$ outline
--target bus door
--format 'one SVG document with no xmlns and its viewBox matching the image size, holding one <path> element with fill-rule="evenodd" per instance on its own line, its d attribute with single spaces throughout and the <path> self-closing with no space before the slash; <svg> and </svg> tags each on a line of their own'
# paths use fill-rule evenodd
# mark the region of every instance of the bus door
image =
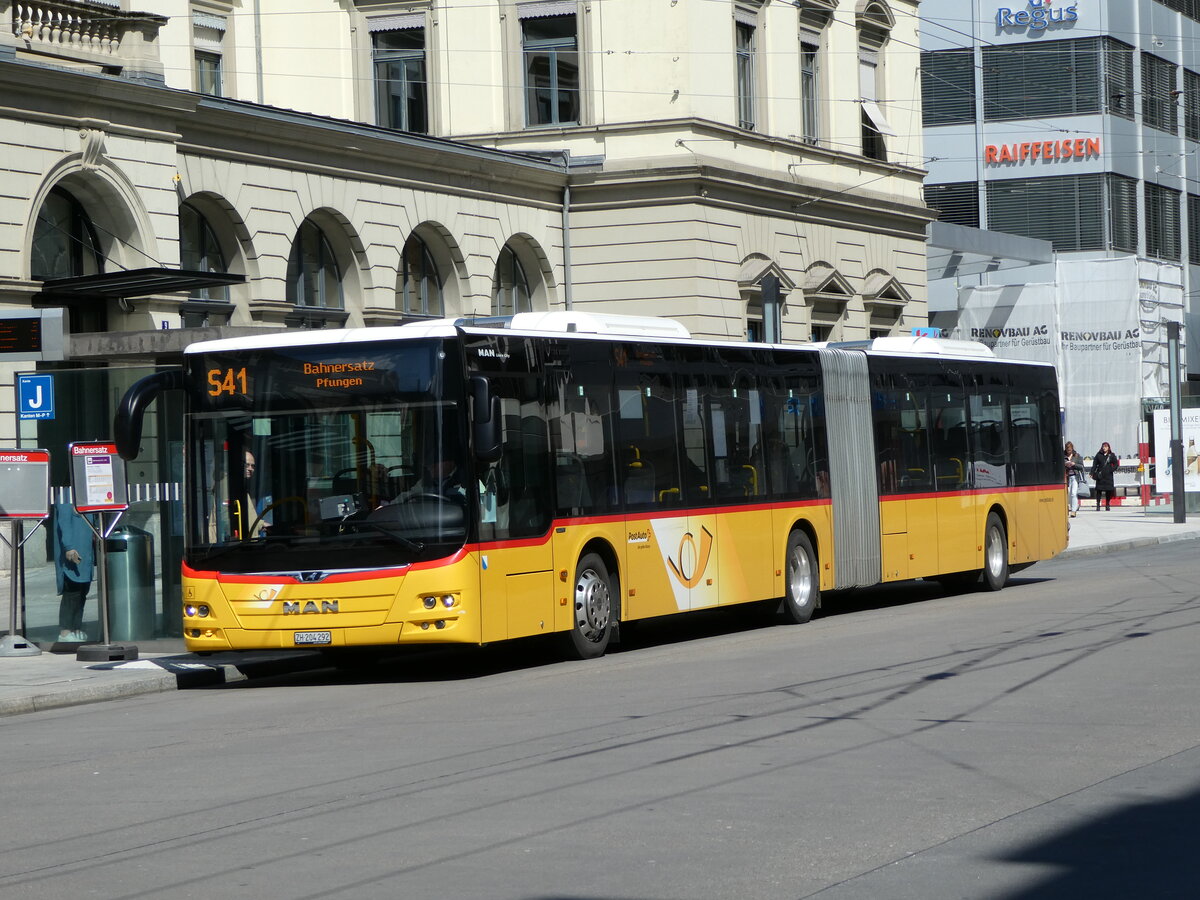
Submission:
<svg viewBox="0 0 1200 900">
<path fill-rule="evenodd" d="M 880 521 L 883 580 L 895 580 L 937 574 L 939 533 L 932 467 L 929 448 L 926 380 L 910 373 L 889 371 L 876 361 L 872 379 L 871 399 L 875 434 L 876 465 L 880 498 Z"/>
<path fill-rule="evenodd" d="M 1046 476 L 1062 481 L 1060 454 L 1054 447 L 1047 448 L 1044 436 L 1044 427 L 1035 391 L 1027 392 L 1018 387 L 1010 397 L 1008 433 L 1010 437 L 1015 485 L 1028 488 L 1014 494 L 1010 508 L 1009 523 L 1010 564 L 1038 560 L 1042 526 L 1041 492 L 1030 489 L 1041 483 Z M 1065 500 L 1063 505 L 1046 504 L 1047 511 L 1054 505 L 1053 512 L 1059 514 L 1065 507 Z M 1052 468 L 1043 465 L 1043 460 L 1054 460 Z"/>
<path fill-rule="evenodd" d="M 627 355 L 617 363 L 615 423 L 618 483 L 625 510 L 626 600 L 627 617 L 636 618 L 661 615 L 693 608 L 692 587 L 714 576 L 708 567 L 712 557 L 712 542 L 716 537 L 715 526 L 699 517 L 693 522 L 683 499 L 705 478 L 703 471 L 692 471 L 694 463 L 682 464 L 678 402 L 674 378 L 667 370 L 664 348 L 627 346 Z"/>
<path fill-rule="evenodd" d="M 598 546 L 612 551 L 619 561 L 619 581 L 621 594 L 627 595 L 625 559 L 626 536 L 619 501 L 615 471 L 617 455 L 611 433 L 613 358 L 614 345 L 604 342 L 546 340 L 545 383 L 554 494 L 553 554 L 554 558 L 557 628 L 564 631 L 572 623 L 574 573 L 586 546 Z"/>
<path fill-rule="evenodd" d="M 775 594 L 774 575 L 782 550 L 773 533 L 773 516 L 768 506 L 768 478 L 763 423 L 765 406 L 762 388 L 747 375 L 738 375 L 734 351 L 722 351 L 728 369 L 712 377 L 695 439 L 689 437 L 689 399 L 684 406 L 685 449 L 689 456 L 698 454 L 698 438 L 703 438 L 710 460 L 703 487 L 707 504 L 719 511 L 717 515 L 707 517 L 712 524 L 695 522 L 692 534 L 712 528 L 719 551 L 719 569 L 708 576 L 719 576 L 719 604 L 724 605 L 766 599 Z M 697 585 L 692 591 L 703 590 L 706 585 Z M 709 560 L 710 571 L 718 560 Z"/>
<path fill-rule="evenodd" d="M 549 436 L 538 368 L 527 343 L 499 335 L 478 338 L 489 352 L 479 353 L 480 348 L 467 346 L 468 361 L 487 373 L 492 395 L 500 400 L 502 428 L 502 454 L 497 463 L 476 463 L 479 520 L 482 635 L 484 641 L 546 633 L 554 629 L 554 562 L 550 538 L 552 518 Z"/>
<path fill-rule="evenodd" d="M 929 430 L 934 480 L 937 493 L 938 571 L 944 573 L 967 571 L 981 566 L 982 531 L 977 525 L 978 514 L 974 486 L 974 475 L 969 448 L 966 395 L 957 378 L 941 377 L 931 386 L 929 396 Z"/>
</svg>

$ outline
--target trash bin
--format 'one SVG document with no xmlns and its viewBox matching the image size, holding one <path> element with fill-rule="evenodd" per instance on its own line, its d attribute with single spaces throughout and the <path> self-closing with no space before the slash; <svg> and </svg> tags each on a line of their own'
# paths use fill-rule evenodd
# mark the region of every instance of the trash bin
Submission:
<svg viewBox="0 0 1200 900">
<path fill-rule="evenodd" d="M 153 535 L 133 526 L 125 526 L 115 530 L 106 541 L 108 593 L 108 609 L 110 636 L 112 641 L 132 641 L 152 639 L 155 635 L 156 609 L 153 545 Z"/>
</svg>

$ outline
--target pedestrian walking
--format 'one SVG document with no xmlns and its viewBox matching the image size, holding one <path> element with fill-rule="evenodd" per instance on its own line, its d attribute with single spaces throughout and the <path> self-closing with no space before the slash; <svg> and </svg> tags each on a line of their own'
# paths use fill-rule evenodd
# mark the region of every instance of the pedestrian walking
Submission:
<svg viewBox="0 0 1200 900">
<path fill-rule="evenodd" d="M 1065 445 L 1064 451 L 1065 473 L 1069 504 L 1069 517 L 1076 517 L 1080 505 L 1079 488 L 1085 477 L 1083 457 L 1075 449 L 1073 443 L 1068 441 Z"/>
<path fill-rule="evenodd" d="M 1099 511 L 1103 498 L 1105 511 L 1110 510 L 1113 497 L 1115 492 L 1114 479 L 1115 472 L 1119 465 L 1119 459 L 1112 451 L 1109 442 L 1103 442 L 1102 446 L 1093 459 L 1091 474 L 1096 486 L 1096 510 Z"/>
</svg>

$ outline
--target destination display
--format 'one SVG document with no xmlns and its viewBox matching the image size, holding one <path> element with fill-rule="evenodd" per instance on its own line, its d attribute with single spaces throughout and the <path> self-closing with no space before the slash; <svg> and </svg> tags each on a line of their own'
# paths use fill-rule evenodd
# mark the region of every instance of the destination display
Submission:
<svg viewBox="0 0 1200 900">
<path fill-rule="evenodd" d="M 290 347 L 278 350 L 254 350 L 241 353 L 206 354 L 189 358 L 188 365 L 194 397 L 200 409 L 213 411 L 224 410 L 263 411 L 271 409 L 337 407 L 351 403 L 428 394 L 439 378 L 445 354 L 442 341 L 418 340 L 386 343 L 360 343 L 339 347 Z"/>
</svg>

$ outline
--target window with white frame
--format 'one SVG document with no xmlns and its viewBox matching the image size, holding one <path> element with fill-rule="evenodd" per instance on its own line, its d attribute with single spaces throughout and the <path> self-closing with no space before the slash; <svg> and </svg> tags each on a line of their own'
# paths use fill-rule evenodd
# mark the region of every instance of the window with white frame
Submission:
<svg viewBox="0 0 1200 900">
<path fill-rule="evenodd" d="M 740 8 L 734 9 L 737 105 L 737 119 L 739 127 L 749 130 L 754 130 L 756 126 L 755 91 L 756 65 L 757 16 L 754 12 Z"/>
<path fill-rule="evenodd" d="M 820 43 L 802 36 L 800 50 L 801 111 L 802 117 L 802 140 L 807 143 L 817 144 L 820 136 L 820 118 L 819 114 L 820 102 L 819 71 Z"/>
<path fill-rule="evenodd" d="M 881 94 L 883 53 L 893 21 L 890 13 L 882 3 L 871 3 L 858 15 L 859 70 L 861 114 L 862 152 L 868 158 L 887 161 L 886 137 L 898 135 L 887 120 L 881 108 Z"/>
<path fill-rule="evenodd" d="M 825 31 L 831 20 L 835 4 L 830 4 L 829 0 L 797 0 L 798 21 L 801 121 L 801 137 L 804 142 L 814 144 L 819 142 L 821 135 L 821 105 L 823 101 L 822 81 L 823 76 Z"/>
<path fill-rule="evenodd" d="M 192 15 L 195 89 L 198 93 L 214 96 L 225 96 L 224 73 L 224 43 L 227 21 L 226 17 L 213 13 L 196 11 Z"/>
<path fill-rule="evenodd" d="M 575 0 L 552 0 L 524 4 L 518 7 L 521 26 L 525 103 L 525 122 L 527 126 L 572 125 L 580 123 L 580 63 Z"/>
<path fill-rule="evenodd" d="M 377 123 L 381 126 L 414 133 L 429 133 L 429 109 L 427 75 L 425 17 L 423 13 L 408 13 L 368 18 L 368 28 L 371 34 L 376 100 Z"/>
</svg>

